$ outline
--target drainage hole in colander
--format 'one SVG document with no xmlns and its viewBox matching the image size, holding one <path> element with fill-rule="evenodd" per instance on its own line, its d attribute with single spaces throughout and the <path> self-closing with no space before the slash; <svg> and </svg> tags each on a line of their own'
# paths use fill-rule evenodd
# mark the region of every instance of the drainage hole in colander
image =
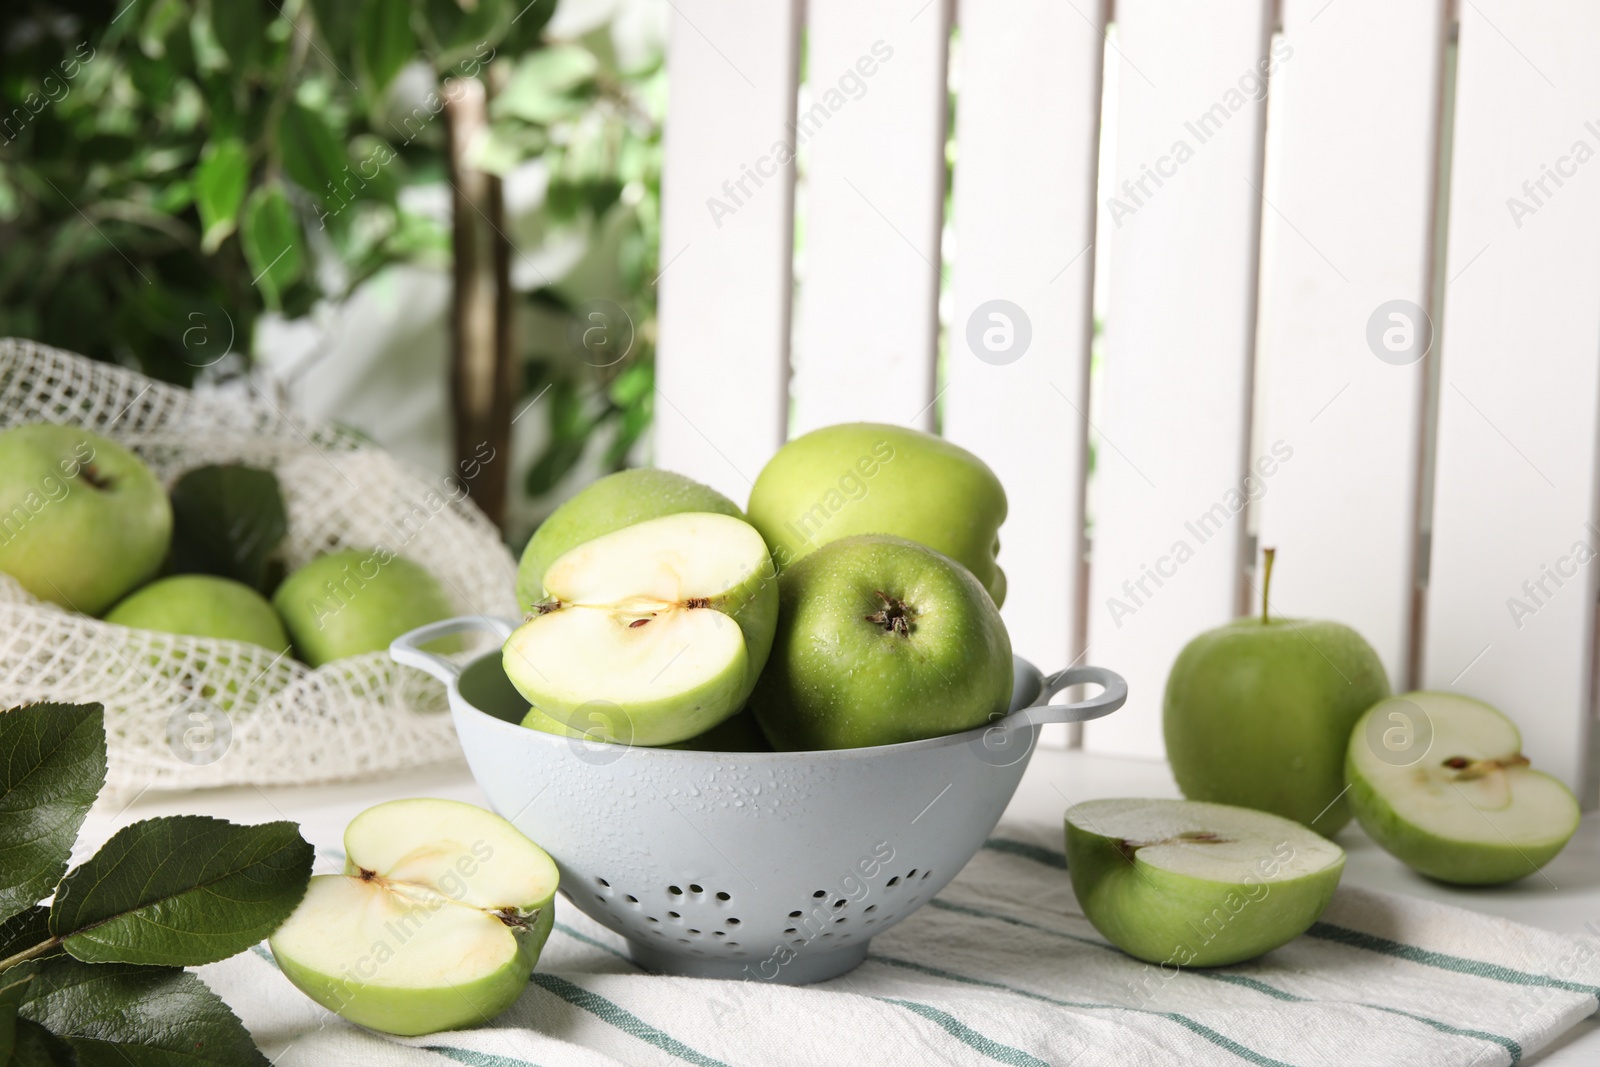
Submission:
<svg viewBox="0 0 1600 1067">
<path fill-rule="evenodd" d="M 653 923 L 660 922 L 657 918 L 653 916 L 646 916 L 647 921 Z"/>
<path fill-rule="evenodd" d="M 865 913 L 869 914 L 877 910 L 877 905 L 872 905 L 865 908 Z"/>
<path fill-rule="evenodd" d="M 726 943 L 729 947 L 738 947 L 739 943 L 734 941 L 730 941 Z"/>
<path fill-rule="evenodd" d="M 681 919 L 681 914 L 675 911 L 668 911 L 668 916 L 673 919 Z"/>
<path fill-rule="evenodd" d="M 602 877 L 597 877 L 596 881 L 603 887 L 609 888 L 610 884 L 607 880 Z"/>
<path fill-rule="evenodd" d="M 630 894 L 625 896 L 625 899 L 631 904 L 637 905 L 639 902 L 638 898 Z"/>
<path fill-rule="evenodd" d="M 716 900 L 723 902 L 731 901 L 731 895 L 726 892 L 718 892 L 716 895 Z"/>
<path fill-rule="evenodd" d="M 797 928 L 793 927 L 789 927 L 784 930 L 784 934 L 792 934 L 797 933 Z"/>
<path fill-rule="evenodd" d="M 689 939 L 685 938 L 679 938 L 677 942 L 684 944 L 690 944 Z"/>
<path fill-rule="evenodd" d="M 667 888 L 669 893 L 675 896 L 681 896 L 683 893 L 683 889 L 675 885 L 671 885 Z"/>
<path fill-rule="evenodd" d="M 806 943 L 804 939 L 796 939 L 792 940 L 791 944 L 798 945 L 803 945 Z"/>
<path fill-rule="evenodd" d="M 827 894 L 825 890 L 819 889 L 812 894 L 813 898 L 817 899 L 821 899 L 825 898 Z"/>
<path fill-rule="evenodd" d="M 841 924 L 847 922 L 847 917 L 839 917 L 833 921 L 837 924 Z"/>
<path fill-rule="evenodd" d="M 923 880 L 927 879 L 932 871 L 924 870 L 921 876 Z"/>
<path fill-rule="evenodd" d="M 690 935 L 697 936 L 701 935 L 702 932 L 700 930 L 691 928 L 687 931 Z"/>
<path fill-rule="evenodd" d="M 711 936 L 718 937 L 725 937 L 726 933 L 723 931 L 713 931 Z"/>
<path fill-rule="evenodd" d="M 704 892 L 703 887 L 697 884 L 691 884 L 688 890 L 692 893 L 699 894 Z"/>
<path fill-rule="evenodd" d="M 833 936 L 832 932 L 825 932 L 819 936 L 826 938 Z"/>
<path fill-rule="evenodd" d="M 726 925 L 731 926 L 736 926 L 740 925 L 741 920 L 735 917 L 731 917 L 725 921 Z"/>
<path fill-rule="evenodd" d="M 789 913 L 789 918 L 798 918 L 802 915 L 802 911 L 796 910 Z"/>
<path fill-rule="evenodd" d="M 842 898 L 835 901 L 832 906 L 835 910 L 844 907 L 848 901 Z"/>
<path fill-rule="evenodd" d="M 890 879 L 886 884 L 887 887 L 895 887 L 900 881 L 899 875 Z"/>
<path fill-rule="evenodd" d="M 662 930 L 658 928 L 655 928 L 650 931 L 657 936 L 665 936 Z"/>
<path fill-rule="evenodd" d="M 606 898 L 600 894 L 596 894 L 595 899 L 602 904 L 606 904 Z"/>
</svg>

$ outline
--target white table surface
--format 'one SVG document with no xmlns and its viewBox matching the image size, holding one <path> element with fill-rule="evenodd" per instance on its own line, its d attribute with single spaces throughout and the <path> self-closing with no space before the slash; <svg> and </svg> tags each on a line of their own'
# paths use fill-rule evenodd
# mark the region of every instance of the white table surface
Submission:
<svg viewBox="0 0 1600 1067">
<path fill-rule="evenodd" d="M 386 779 L 303 787 L 232 788 L 185 793 L 147 793 L 131 800 L 104 799 L 90 814 L 79 840 L 78 857 L 89 854 L 120 827 L 142 818 L 179 813 L 203 813 L 247 823 L 286 819 L 300 823 L 303 835 L 318 848 L 340 848 L 344 825 L 359 812 L 378 802 L 403 796 L 435 796 L 488 804 L 462 762 L 409 771 Z M 1354 822 L 1337 836 L 1348 855 L 1344 884 L 1413 895 L 1483 912 L 1559 932 L 1600 936 L 1600 814 L 1587 815 L 1571 843 L 1542 873 L 1505 887 L 1469 890 L 1450 887 L 1419 877 L 1374 844 Z M 1180 796 L 1166 763 L 1091 755 L 1080 751 L 1041 750 L 1037 753 L 1006 813 L 1009 818 L 1056 822 L 1069 804 L 1103 796 Z M 1538 1067 L 1600 1066 L 1600 1017 L 1591 1017 L 1543 1053 L 1522 1061 Z"/>
</svg>

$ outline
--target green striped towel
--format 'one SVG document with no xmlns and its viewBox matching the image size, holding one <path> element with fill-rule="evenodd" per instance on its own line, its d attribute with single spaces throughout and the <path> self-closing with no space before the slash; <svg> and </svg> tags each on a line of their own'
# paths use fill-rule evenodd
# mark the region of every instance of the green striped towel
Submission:
<svg viewBox="0 0 1600 1067">
<path fill-rule="evenodd" d="M 1110 946 L 1081 916 L 1068 881 L 1056 826 L 1005 824 L 939 898 L 872 942 L 867 962 L 841 979 L 805 988 L 650 976 L 628 962 L 622 939 L 564 904 L 530 991 L 492 1026 L 407 1040 L 392 1039 L 346 1024 L 305 999 L 281 977 L 265 946 L 199 972 L 237 1011 L 275 1067 L 355 1063 L 383 1067 L 465 1064 L 477 1067 L 597 1067 L 607 1065 L 770 1067 L 829 1064 L 1004 1064 L 1016 1067 L 1183 1064 L 1404 1065 L 1408 1067 L 1515 1064 L 1600 1007 L 1600 940 L 1563 936 L 1457 908 L 1347 886 L 1306 936 L 1249 964 L 1210 970 L 1164 971 L 1129 958 Z"/>
</svg>

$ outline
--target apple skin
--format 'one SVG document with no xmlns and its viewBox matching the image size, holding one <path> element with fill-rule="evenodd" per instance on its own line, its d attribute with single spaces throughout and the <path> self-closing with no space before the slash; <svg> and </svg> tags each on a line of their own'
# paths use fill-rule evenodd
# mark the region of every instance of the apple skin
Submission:
<svg viewBox="0 0 1600 1067">
<path fill-rule="evenodd" d="M 1391 692 L 1383 665 L 1374 650 L 1352 629 L 1336 622 L 1247 617 L 1203 633 L 1184 647 L 1168 676 L 1164 700 L 1164 735 L 1168 758 L 1181 792 L 1189 799 L 1249 807 L 1291 818 L 1330 838 L 1352 815 L 1343 793 L 1345 751 L 1353 725 L 1368 708 Z"/>
<path fill-rule="evenodd" d="M 288 650 L 290 641 L 273 606 L 255 590 L 235 580 L 209 575 L 176 575 L 153 582 L 120 601 L 105 617 L 106 621 L 127 627 L 252 643 L 281 653 Z"/>
<path fill-rule="evenodd" d="M 785 569 L 779 580 L 778 633 L 750 706 L 768 739 L 778 751 L 807 751 L 886 745 L 955 733 L 982 726 L 1009 708 L 1014 665 L 1008 633 L 988 593 L 970 571 L 927 546 L 897 537 L 873 533 L 834 541 Z M 894 632 L 891 621 L 868 619 L 887 610 L 880 593 L 906 606 L 912 614 L 910 633 Z"/>
<path fill-rule="evenodd" d="M 748 502 L 749 521 L 761 531 L 781 571 L 827 543 L 858 534 L 890 534 L 923 544 L 962 564 L 976 576 L 998 607 L 1005 601 L 1006 579 L 996 562 L 999 529 L 1007 514 L 1006 492 L 992 470 L 972 453 L 942 438 L 905 427 L 871 423 L 851 423 L 822 428 L 783 445 L 758 475 Z"/>
<path fill-rule="evenodd" d="M 1469 842 L 1444 836 L 1404 818 L 1361 769 L 1358 762 L 1358 747 L 1367 744 L 1367 720 L 1384 715 L 1391 702 L 1376 703 L 1360 720 L 1350 735 L 1346 763 L 1351 808 L 1363 829 L 1381 847 L 1424 876 L 1455 885 L 1499 885 L 1529 876 L 1559 854 L 1579 826 L 1580 810 L 1576 799 L 1558 779 L 1527 767 L 1511 772 L 1520 781 L 1535 780 L 1552 787 L 1551 794 L 1564 794 L 1568 805 L 1552 822 L 1551 834 L 1544 840 L 1513 843 L 1499 833 Z M 1413 692 L 1393 698 L 1422 706 L 1436 723 L 1445 712 L 1437 705 L 1458 702 L 1476 704 L 1503 718 L 1497 710 L 1482 702 L 1453 693 Z M 1495 756 L 1508 756 L 1520 753 L 1520 736 L 1512 722 L 1505 720 L 1511 743 Z M 1422 758 L 1437 767 L 1439 753 L 1431 750 Z"/>
<path fill-rule="evenodd" d="M 169 549 L 173 522 L 169 499 L 155 475 L 135 454 L 103 436 L 72 426 L 36 422 L 0 433 L 0 569 L 12 575 L 34 596 L 89 615 L 98 615 L 124 596 L 156 575 Z"/>
<path fill-rule="evenodd" d="M 1248 884 L 1222 882 L 1174 872 L 1145 861 L 1137 850 L 1130 861 L 1119 840 L 1075 825 L 1074 814 L 1087 806 L 1079 805 L 1067 812 L 1065 835 L 1067 863 L 1073 888 L 1086 918 L 1125 953 L 1150 963 L 1202 967 L 1222 966 L 1254 958 L 1299 936 L 1325 911 L 1339 883 L 1345 860 L 1337 845 L 1326 846 L 1341 853 L 1336 864 L 1295 878 L 1276 880 L 1260 877 L 1270 868 L 1257 867 L 1258 881 Z M 1166 800 L 1160 803 L 1212 810 L 1228 806 Z M 1232 921 L 1216 922 L 1215 931 L 1204 923 L 1219 910 Z M 1271 866 L 1279 855 L 1264 847 L 1260 863 Z"/>
<path fill-rule="evenodd" d="M 552 563 L 571 549 L 603 535 L 646 520 L 684 512 L 709 512 L 744 519 L 744 514 L 734 502 L 709 487 L 676 473 L 650 468 L 619 471 L 596 481 L 558 507 L 538 528 L 525 548 L 518 566 L 516 592 L 521 609 L 526 613 L 546 598 L 542 579 Z"/>
<path fill-rule="evenodd" d="M 285 624 L 299 657 L 314 668 L 341 658 L 387 649 L 394 639 L 415 628 L 453 616 L 454 610 L 440 583 L 420 565 L 382 548 L 344 550 L 315 558 L 289 575 L 280 585 L 271 601 Z"/>
</svg>

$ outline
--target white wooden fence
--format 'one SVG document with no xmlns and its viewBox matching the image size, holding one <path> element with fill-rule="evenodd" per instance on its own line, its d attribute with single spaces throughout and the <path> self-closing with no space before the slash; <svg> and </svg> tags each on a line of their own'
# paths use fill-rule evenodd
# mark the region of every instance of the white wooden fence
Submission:
<svg viewBox="0 0 1600 1067">
<path fill-rule="evenodd" d="M 787 436 L 838 420 L 868 419 L 934 428 L 984 457 L 1009 488 L 1001 561 L 1012 579 L 1005 611 L 1018 651 L 1049 667 L 1086 657 L 1127 674 L 1134 694 L 1127 711 L 1084 731 L 1090 750 L 1158 756 L 1161 688 L 1172 659 L 1189 636 L 1238 614 L 1254 596 L 1253 536 L 1280 549 L 1274 608 L 1352 623 L 1377 647 L 1395 685 L 1455 689 L 1493 701 L 1518 719 L 1530 757 L 1594 797 L 1590 752 L 1595 652 L 1597 431 L 1600 385 L 1600 6 L 1581 1 L 1461 0 L 1459 14 L 1439 0 L 1118 0 L 1114 16 L 1085 0 L 673 0 L 655 459 L 743 499 L 758 468 Z M 968 322 L 990 325 L 994 302 L 1031 340 L 1002 353 L 972 346 Z M 1103 294 L 1103 368 L 1090 395 L 1095 292 Z M 956 121 L 952 208 L 946 220 L 945 146 L 951 98 Z M 947 288 L 945 373 L 936 379 L 942 280 Z"/>
</svg>

